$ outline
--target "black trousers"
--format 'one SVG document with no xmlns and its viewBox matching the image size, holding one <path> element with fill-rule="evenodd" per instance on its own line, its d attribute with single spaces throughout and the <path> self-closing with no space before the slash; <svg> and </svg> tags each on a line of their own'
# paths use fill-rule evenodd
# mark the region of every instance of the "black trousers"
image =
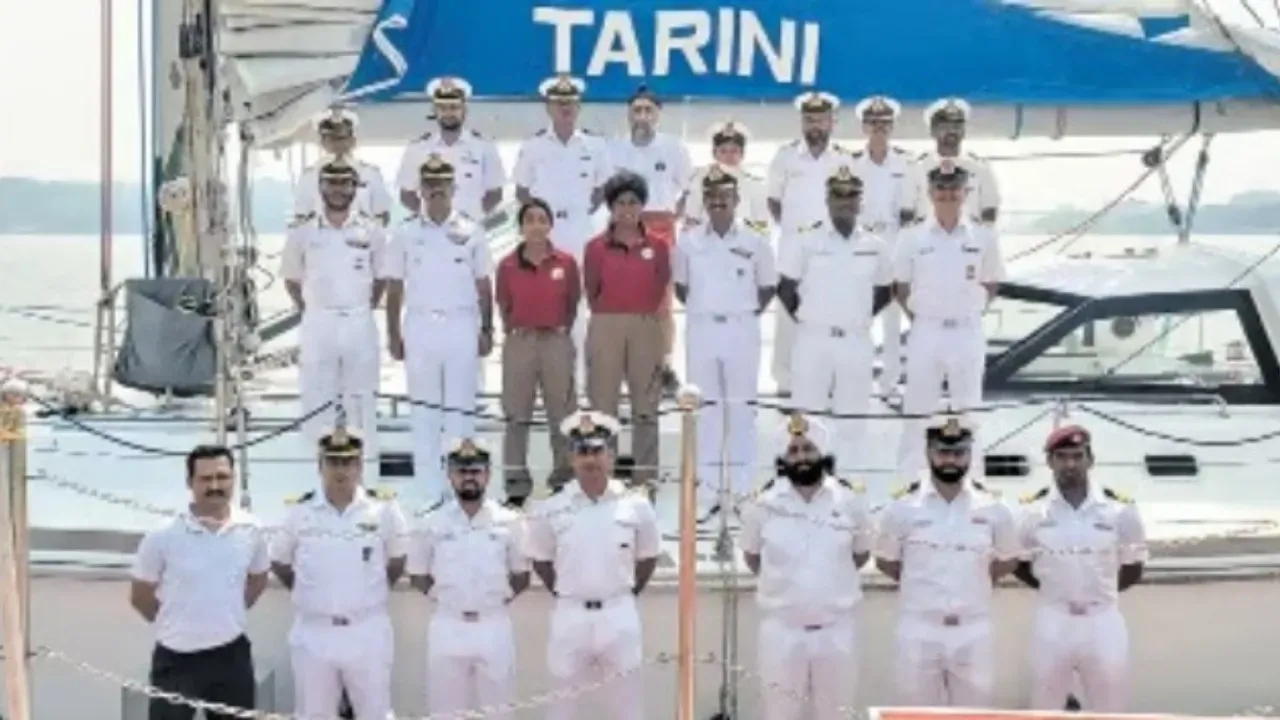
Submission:
<svg viewBox="0 0 1280 720">
<path fill-rule="evenodd" d="M 242 635 L 226 645 L 190 653 L 179 653 L 157 644 L 153 653 L 150 681 L 154 687 L 191 698 L 220 703 L 240 708 L 255 709 L 256 682 L 249 639 Z M 150 703 L 149 720 L 191 720 L 196 715 L 194 709 L 154 698 Z M 231 720 L 229 716 L 219 713 L 209 713 L 206 720 Z"/>
</svg>

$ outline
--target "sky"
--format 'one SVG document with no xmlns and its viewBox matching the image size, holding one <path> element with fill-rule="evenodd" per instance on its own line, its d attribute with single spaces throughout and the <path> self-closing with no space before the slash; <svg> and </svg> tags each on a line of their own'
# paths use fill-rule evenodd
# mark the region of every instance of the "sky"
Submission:
<svg viewBox="0 0 1280 720">
<path fill-rule="evenodd" d="M 36 2 L 0 2 L 0 67 L 7 68 L 0 86 L 0 106 L 6 108 L 0 140 L 0 176 L 25 176 L 48 180 L 95 180 L 100 176 L 100 14 L 97 0 L 40 0 Z M 1046 209 L 1068 204 L 1089 207 L 1107 202 L 1136 178 L 1142 169 L 1134 157 L 1112 159 L 1002 163 L 996 167 L 1009 209 Z M 135 0 L 114 0 L 114 178 L 134 182 L 140 176 L 139 36 L 150 34 L 145 26 L 141 34 Z M 1219 137 L 1215 140 L 1203 197 L 1206 202 L 1223 201 L 1238 193 L 1251 190 L 1280 190 L 1280 175 L 1274 168 L 1280 153 L 1279 131 Z M 1069 141 L 1021 140 L 1016 142 L 974 141 L 970 148 L 981 154 L 1006 155 L 1052 151 L 1091 151 L 1149 146 L 1154 139 L 1131 138 Z M 1189 188 L 1196 147 L 1191 145 L 1170 163 L 1175 189 L 1184 199 Z M 395 148 L 366 149 L 366 159 L 383 167 L 385 175 L 393 175 L 400 151 Z M 1228 22 L 1252 23 L 1237 0 L 1213 0 L 1212 4 Z M 289 166 L 285 159 L 264 158 L 259 171 L 266 176 L 289 177 Z M 1160 184 L 1152 179 L 1133 196 L 1141 200 L 1160 201 Z M 1269 3 L 1252 0 L 1269 25 L 1279 21 Z M 767 149 L 755 147 L 751 162 L 768 162 Z M 691 149 L 697 161 L 708 151 L 697 147 Z M 510 158 L 515 148 L 506 148 L 504 154 Z"/>
</svg>

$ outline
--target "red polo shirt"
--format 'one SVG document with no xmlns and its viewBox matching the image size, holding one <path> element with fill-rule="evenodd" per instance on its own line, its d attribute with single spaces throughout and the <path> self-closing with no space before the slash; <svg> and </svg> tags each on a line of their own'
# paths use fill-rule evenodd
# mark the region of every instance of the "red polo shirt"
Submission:
<svg viewBox="0 0 1280 720">
<path fill-rule="evenodd" d="M 496 301 L 502 315 L 505 329 L 545 329 L 568 328 L 581 296 L 580 276 L 577 264 L 572 255 L 554 248 L 537 266 L 530 262 L 524 255 L 525 244 L 521 243 L 499 263 L 496 274 Z"/>
<path fill-rule="evenodd" d="M 632 247 L 614 239 L 611 232 L 607 231 L 589 242 L 585 249 L 583 274 L 585 294 L 592 312 L 620 314 L 654 314 L 658 312 L 666 293 L 671 274 L 668 245 L 657 241 L 646 231 L 642 242 Z"/>
</svg>

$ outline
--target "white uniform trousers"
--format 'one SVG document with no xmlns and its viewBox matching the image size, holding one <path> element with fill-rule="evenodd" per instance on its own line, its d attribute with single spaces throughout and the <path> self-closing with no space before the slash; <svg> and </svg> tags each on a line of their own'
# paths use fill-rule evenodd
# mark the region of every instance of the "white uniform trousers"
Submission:
<svg viewBox="0 0 1280 720">
<path fill-rule="evenodd" d="M 758 316 L 753 313 L 730 315 L 688 315 L 686 319 L 687 380 L 700 389 L 704 401 L 712 403 L 699 411 L 697 424 L 698 488 L 699 503 L 705 511 L 720 502 L 722 492 L 727 489 L 737 501 L 752 492 L 757 435 L 755 422 L 757 409 L 748 402 L 756 400 L 759 370 L 761 334 Z"/>
<path fill-rule="evenodd" d="M 514 634 L 510 617 L 504 607 L 488 611 L 466 612 L 439 607 L 430 619 L 427 641 L 427 706 L 430 715 L 446 715 L 509 703 L 514 700 L 516 687 L 516 662 Z"/>
<path fill-rule="evenodd" d="M 897 631 L 896 680 L 899 705 L 914 707 L 940 707 L 991 708 L 994 684 L 994 655 L 991 620 L 988 616 L 945 617 L 941 615 L 905 613 L 900 615 Z M 1058 702 L 1060 708 L 1066 693 Z"/>
<path fill-rule="evenodd" d="M 346 690 L 357 720 L 385 720 L 392 711 L 391 684 L 394 645 L 391 620 L 384 607 L 365 615 L 348 618 L 311 615 L 298 610 L 290 633 L 291 661 L 294 678 L 296 712 L 303 718 L 329 719 L 336 715 L 343 689 Z"/>
<path fill-rule="evenodd" d="M 807 702 L 812 701 L 814 720 L 834 720 L 848 717 L 856 695 L 858 672 L 856 649 L 856 623 L 852 615 L 824 625 L 804 625 L 776 615 L 766 615 L 760 622 L 758 637 L 758 663 L 762 702 L 762 720 L 801 720 Z"/>
<path fill-rule="evenodd" d="M 584 266 L 584 254 L 586 245 L 595 236 L 595 224 L 592 216 L 584 210 L 576 211 L 557 210 L 555 216 L 551 236 L 556 248 L 573 255 L 581 273 Z M 577 395 L 586 395 L 586 356 L 585 347 L 589 313 L 585 297 L 579 306 L 575 322 L 570 332 L 575 352 L 575 388 Z"/>
<path fill-rule="evenodd" d="M 879 313 L 882 332 L 880 385 L 882 392 L 887 394 L 895 391 L 902 376 L 903 362 L 903 346 L 902 338 L 904 314 L 899 303 L 892 301 Z"/>
<path fill-rule="evenodd" d="M 409 397 L 413 402 L 411 413 L 415 480 L 426 490 L 428 499 L 442 494 L 447 487 L 443 459 L 443 446 L 447 439 L 471 437 L 474 433 L 475 419 L 479 321 L 477 314 L 472 310 L 432 311 L 409 308 L 404 320 L 405 362 Z"/>
<path fill-rule="evenodd" d="M 796 331 L 796 323 L 787 312 L 779 307 L 774 312 L 774 328 L 773 349 L 771 363 L 771 374 L 780 392 L 787 393 L 791 392 L 793 378 L 791 365 Z"/>
<path fill-rule="evenodd" d="M 590 717 L 607 717 L 611 720 L 642 720 L 646 717 L 644 703 L 642 628 L 634 596 L 628 595 L 602 600 L 558 597 L 551 617 L 547 656 L 547 666 L 555 687 L 565 689 L 595 684 L 621 673 L 625 674 L 606 683 L 597 691 L 553 702 L 548 707 L 548 720 L 573 720 L 580 699 L 588 699 L 602 706 Z"/>
<path fill-rule="evenodd" d="M 986 355 L 986 341 L 980 317 L 951 320 L 918 317 L 913 320 L 907 353 L 906 386 L 903 401 L 903 412 L 909 415 L 932 415 L 946 409 L 941 403 L 943 380 L 948 384 L 948 408 L 957 411 L 968 411 L 981 405 Z M 899 470 L 906 476 L 912 476 L 926 465 L 924 431 L 928 418 L 918 418 L 905 422 L 899 450 Z M 979 418 L 969 416 L 972 423 Z"/>
<path fill-rule="evenodd" d="M 1044 602 L 1036 610 L 1031 659 L 1033 675 L 1032 709 L 1060 711 L 1066 697 L 1074 688 L 1074 679 L 1078 675 L 1083 693 L 1082 703 L 1088 711 L 1107 713 L 1127 713 L 1129 645 L 1126 623 L 1117 606 L 1078 607 L 1075 614 L 1066 606 Z"/>
<path fill-rule="evenodd" d="M 377 463 L 376 415 L 380 365 L 378 332 L 371 307 L 334 309 L 316 307 L 304 310 L 300 331 L 301 340 L 299 373 L 303 413 L 309 414 L 329 401 L 334 404 L 307 422 L 307 432 L 302 433 L 308 444 L 306 451 L 309 456 L 314 453 L 319 438 L 334 429 L 339 406 L 343 411 L 347 428 L 359 430 L 365 444 L 365 459 Z"/>
<path fill-rule="evenodd" d="M 818 414 L 829 411 L 838 414 L 867 414 L 870 409 L 873 386 L 874 346 L 868 329 L 847 329 L 804 323 L 797 326 L 793 367 L 793 404 L 803 411 Z M 836 455 L 839 470 L 843 472 L 859 466 L 859 460 L 867 449 L 863 441 L 866 419 L 837 418 L 831 421 L 836 441 L 833 447 L 823 449 Z"/>
</svg>

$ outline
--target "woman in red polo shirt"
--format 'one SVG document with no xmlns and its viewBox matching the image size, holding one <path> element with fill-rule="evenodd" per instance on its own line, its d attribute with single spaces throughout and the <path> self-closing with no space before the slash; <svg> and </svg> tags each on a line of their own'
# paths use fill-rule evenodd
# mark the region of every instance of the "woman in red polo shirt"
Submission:
<svg viewBox="0 0 1280 720">
<path fill-rule="evenodd" d="M 586 345 L 587 391 L 593 409 L 617 417 L 622 384 L 625 379 L 629 395 L 633 428 L 632 453 L 636 467 L 632 480 L 639 484 L 655 482 L 658 457 L 658 431 L 657 412 L 663 389 L 664 346 L 660 310 L 671 278 L 669 246 L 650 237 L 639 219 L 649 196 L 645 179 L 635 173 L 624 171 L 611 178 L 603 188 L 604 199 L 612 217 L 607 231 L 587 243 L 583 262 L 584 293 L 591 312 Z"/>
<path fill-rule="evenodd" d="M 581 296 L 579 267 L 572 255 L 551 245 L 552 210 L 546 202 L 535 197 L 518 209 L 517 220 L 522 242 L 497 265 L 495 297 L 506 333 L 502 351 L 502 408 L 507 420 L 503 443 L 504 478 L 509 503 L 521 506 L 531 493 L 533 481 L 527 465 L 529 426 L 539 389 L 552 431 L 550 435 L 554 467 L 546 483 L 556 491 L 571 477 L 565 436 L 554 430 L 575 407 L 574 386 L 575 354 L 570 334 Z"/>
</svg>

